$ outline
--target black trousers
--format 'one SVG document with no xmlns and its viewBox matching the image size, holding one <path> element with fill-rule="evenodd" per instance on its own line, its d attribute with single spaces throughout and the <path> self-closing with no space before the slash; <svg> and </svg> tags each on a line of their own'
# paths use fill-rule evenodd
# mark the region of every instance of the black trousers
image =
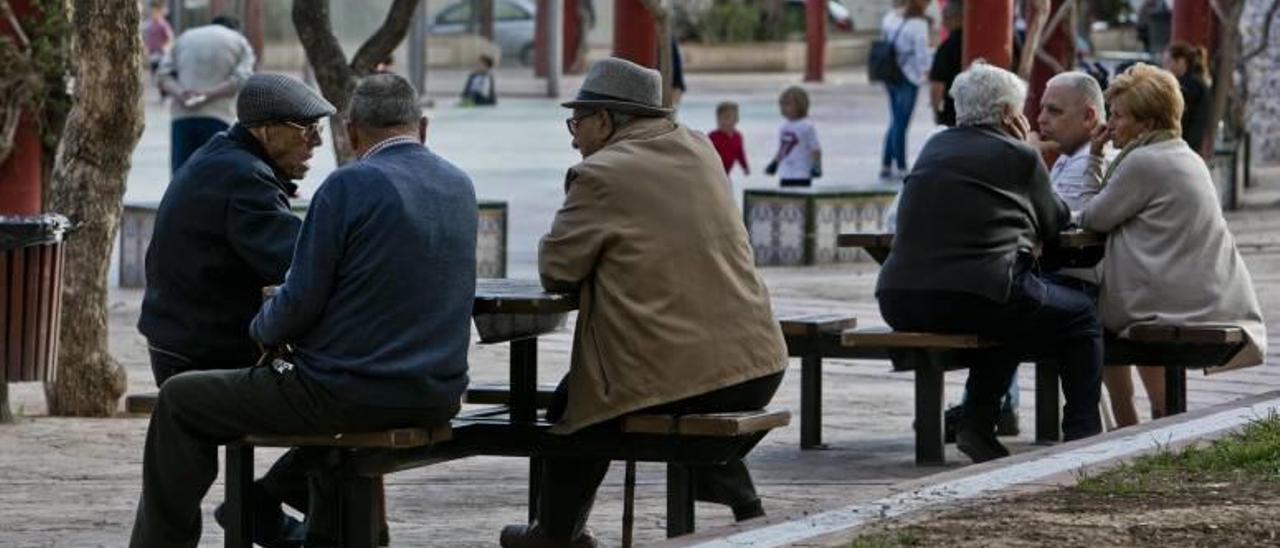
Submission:
<svg viewBox="0 0 1280 548">
<path fill-rule="evenodd" d="M 580 535 L 585 528 L 597 491 L 607 472 L 610 462 L 602 459 L 557 457 L 544 459 L 542 488 L 535 515 L 544 533 L 555 539 L 570 540 Z M 682 400 L 638 411 L 644 413 L 684 414 L 747 411 L 764 408 L 771 400 L 781 382 L 782 372 Z M 735 508 L 757 504 L 759 500 L 749 472 L 740 459 L 722 465 L 693 467 L 695 498 L 701 501 L 719 503 Z M 560 383 L 548 414 L 548 421 L 558 421 L 567 402 L 567 378 Z M 572 435 L 588 435 L 592 432 L 615 430 L 619 427 L 616 420 L 589 427 Z"/>
<path fill-rule="evenodd" d="M 946 291 L 918 290 L 883 290 L 876 293 L 882 316 L 895 330 L 949 333 L 972 333 L 1003 343 L 1000 347 L 966 352 L 963 358 L 970 366 L 961 428 L 990 434 L 994 428 L 1002 396 L 1006 393 L 1020 360 L 1027 355 L 1058 360 L 1062 386 L 1066 401 L 1063 414 L 1064 439 L 1070 440 L 1097 434 L 1102 429 L 1098 412 L 1103 354 L 1103 333 L 1092 300 L 1082 292 L 1052 283 L 1024 267 L 1016 269 L 1008 302 L 1000 303 L 974 294 Z"/>
<path fill-rule="evenodd" d="M 253 366 L 256 360 L 252 357 L 246 356 L 241 359 L 232 358 L 216 362 L 203 361 L 176 350 L 164 348 L 149 344 L 148 348 L 152 371 L 157 387 L 161 387 L 168 378 L 187 371 L 222 370 L 247 368 Z"/>
<path fill-rule="evenodd" d="M 255 367 L 242 369 L 186 372 L 165 380 L 150 422 L 144 450 L 143 485 L 130 544 L 132 548 L 197 547 L 202 527 L 200 503 L 218 474 L 217 446 L 237 440 L 250 433 L 286 435 L 324 434 L 371 431 L 400 427 L 431 427 L 446 422 L 459 411 L 457 405 L 414 408 L 385 408 L 356 405 L 341 400 L 294 368 Z"/>
</svg>

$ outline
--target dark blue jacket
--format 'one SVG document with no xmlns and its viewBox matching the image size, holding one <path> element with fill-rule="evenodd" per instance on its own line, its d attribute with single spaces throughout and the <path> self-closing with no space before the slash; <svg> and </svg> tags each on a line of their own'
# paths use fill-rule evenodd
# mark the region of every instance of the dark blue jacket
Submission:
<svg viewBox="0 0 1280 548">
<path fill-rule="evenodd" d="M 456 404 L 467 386 L 467 355 L 475 287 L 477 209 L 472 182 L 462 171 L 417 143 L 396 144 L 332 173 L 313 197 L 285 283 L 251 323 L 252 337 L 268 346 L 292 343 L 299 369 L 328 388 L 336 396 L 356 404 L 380 407 L 425 407 Z"/>
<path fill-rule="evenodd" d="M 160 203 L 145 263 L 147 285 L 138 326 L 151 344 L 193 359 L 193 367 L 245 367 L 257 361 L 258 348 L 248 334 L 248 325 L 262 304 L 262 287 L 281 283 L 288 266 L 302 221 L 290 212 L 288 200 L 297 187 L 277 172 L 259 142 L 243 127 L 238 124 L 208 141 L 176 172 Z"/>
</svg>

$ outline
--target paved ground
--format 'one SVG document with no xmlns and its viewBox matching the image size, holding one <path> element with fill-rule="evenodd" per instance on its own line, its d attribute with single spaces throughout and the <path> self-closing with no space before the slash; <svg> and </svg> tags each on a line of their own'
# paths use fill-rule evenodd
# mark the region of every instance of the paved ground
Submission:
<svg viewBox="0 0 1280 548">
<path fill-rule="evenodd" d="M 140 452 L 147 421 L 135 417 L 91 420 L 46 418 L 38 385 L 14 385 L 15 410 L 24 418 L 0 431 L 0 546 L 122 546 L 127 537 L 139 488 Z M 773 433 L 749 459 L 767 508 L 773 514 L 797 513 L 880 498 L 895 491 L 895 484 L 959 466 L 961 456 L 949 447 L 950 468 L 916 468 L 912 462 L 912 378 L 890 372 L 884 362 L 833 361 L 826 373 L 826 451 L 798 452 L 798 426 Z M 439 108 L 432 112 L 431 146 L 472 173 L 482 197 L 508 200 L 511 205 L 511 273 L 531 277 L 534 242 L 545 231 L 559 202 L 562 171 L 575 160 L 562 121 L 566 113 L 547 100 L 514 97 L 493 110 L 460 110 L 444 104 L 453 87 L 445 75 L 432 81 Z M 397 546 L 493 546 L 501 525 L 522 521 L 525 514 L 525 464 L 518 459 L 479 458 L 394 475 L 387 481 L 393 537 Z M 831 84 L 814 87 L 814 118 L 827 154 L 826 184 L 868 182 L 878 164 L 880 138 L 886 119 L 883 93 L 851 75 L 835 75 Z M 770 155 L 776 122 L 776 92 L 797 78 L 790 76 L 693 75 L 682 119 L 696 127 L 711 127 L 715 102 L 731 98 L 741 103 L 749 154 L 758 170 Z M 850 311 L 869 323 L 879 322 L 871 292 L 877 271 L 873 265 L 861 264 L 827 268 L 766 269 L 763 273 L 779 306 Z M 1230 216 L 1267 311 L 1280 310 L 1279 219 L 1269 210 L 1252 210 Z M 141 292 L 115 289 L 110 294 L 111 353 L 128 366 L 130 393 L 152 390 L 144 343 L 135 328 Z M 167 178 L 166 118 L 152 102 L 147 131 L 135 158 L 128 199 L 158 199 Z M 1260 367 L 1213 377 L 1191 376 L 1189 398 L 1192 409 L 1278 388 L 1271 368 Z M 662 538 L 664 473 L 659 465 L 640 466 L 637 538 L 641 546 Z M 620 529 L 621 466 L 616 466 L 603 487 L 592 523 L 607 545 L 616 545 Z M 542 382 L 553 382 L 567 368 L 570 334 L 560 332 L 541 343 Z M 473 379 L 488 381 L 505 379 L 506 347 L 472 347 Z M 1029 449 L 1035 387 L 1028 368 L 1021 377 L 1025 434 L 1009 445 L 1017 452 Z M 1266 205 L 1280 199 L 1280 169 L 1261 172 L 1272 183 L 1251 195 L 1251 201 Z M 778 395 L 778 404 L 798 410 L 798 361 Z M 729 522 L 727 510 L 700 505 L 699 522 L 705 526 Z M 202 546 L 219 546 L 222 532 L 209 520 Z M 919 111 L 911 140 L 916 147 L 930 130 Z M 948 374 L 948 394 L 954 398 L 963 380 L 963 373 Z M 770 181 L 759 175 L 734 181 L 737 187 L 766 185 Z M 511 86 L 532 93 L 538 83 L 513 77 Z M 306 184 L 311 190 L 327 167 L 322 159 Z M 275 453 L 261 451 L 257 467 L 264 471 Z M 221 499 L 219 482 L 213 489 L 208 508 Z"/>
</svg>

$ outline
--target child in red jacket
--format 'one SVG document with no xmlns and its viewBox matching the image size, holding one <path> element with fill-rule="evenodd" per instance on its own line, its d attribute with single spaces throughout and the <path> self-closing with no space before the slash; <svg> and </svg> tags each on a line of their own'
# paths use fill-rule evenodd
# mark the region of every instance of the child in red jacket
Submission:
<svg viewBox="0 0 1280 548">
<path fill-rule="evenodd" d="M 708 135 L 711 141 L 722 160 L 726 173 L 730 172 L 735 163 L 741 163 L 745 175 L 750 175 L 750 171 L 748 166 L 741 133 L 736 130 L 736 126 L 739 120 L 738 105 L 732 102 L 723 102 L 718 105 L 716 111 L 718 128 Z"/>
</svg>

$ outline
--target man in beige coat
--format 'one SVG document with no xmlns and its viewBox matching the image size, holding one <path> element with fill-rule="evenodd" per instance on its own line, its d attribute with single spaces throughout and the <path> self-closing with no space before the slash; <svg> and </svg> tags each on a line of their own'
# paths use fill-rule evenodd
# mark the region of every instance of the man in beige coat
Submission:
<svg viewBox="0 0 1280 548">
<path fill-rule="evenodd" d="M 787 363 L 784 341 L 771 309 L 768 293 L 755 268 L 746 230 L 728 192 L 722 165 L 708 138 L 670 121 L 670 110 L 661 107 L 661 78 L 657 72 L 613 57 L 593 64 L 576 99 L 563 105 L 574 110 L 566 124 L 584 160 L 569 170 L 566 179 L 566 198 L 540 248 L 539 264 L 543 285 L 549 290 L 579 292 L 580 302 L 570 369 L 548 414 L 554 433 L 570 435 L 583 430 L 617 428 L 612 419 L 640 410 L 682 413 L 739 411 L 763 408 L 771 400 Z M 506 527 L 501 538 L 504 547 L 594 546 L 594 540 L 584 527 L 595 493 L 608 468 L 608 460 L 557 458 L 545 462 L 544 487 L 533 524 Z M 722 466 L 701 468 L 695 471 L 697 499 L 731 505 L 738 520 L 764 514 L 745 466 L 737 460 Z"/>
</svg>

